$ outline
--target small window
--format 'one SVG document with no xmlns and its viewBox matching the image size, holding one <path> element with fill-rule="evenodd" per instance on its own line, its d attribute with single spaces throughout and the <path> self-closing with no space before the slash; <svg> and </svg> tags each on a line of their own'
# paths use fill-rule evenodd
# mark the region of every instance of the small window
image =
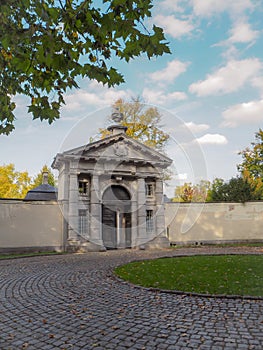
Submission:
<svg viewBox="0 0 263 350">
<path fill-rule="evenodd" d="M 83 209 L 80 209 L 79 212 L 79 234 L 82 235 L 86 235 L 87 233 L 88 222 L 87 217 L 87 210 Z"/>
<path fill-rule="evenodd" d="M 88 181 L 86 181 L 80 180 L 79 183 L 79 193 L 82 195 L 88 195 L 89 184 Z"/>
<path fill-rule="evenodd" d="M 152 183 L 146 183 L 146 195 L 147 197 L 151 197 L 154 196 L 154 184 Z"/>
<path fill-rule="evenodd" d="M 146 213 L 146 232 L 148 232 L 149 233 L 154 231 L 154 223 L 153 214 L 153 210 L 147 210 Z"/>
</svg>

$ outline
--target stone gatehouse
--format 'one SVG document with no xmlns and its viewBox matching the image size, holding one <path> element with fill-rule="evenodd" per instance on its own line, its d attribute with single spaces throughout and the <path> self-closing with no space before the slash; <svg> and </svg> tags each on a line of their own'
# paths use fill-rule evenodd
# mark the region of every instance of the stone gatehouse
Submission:
<svg viewBox="0 0 263 350">
<path fill-rule="evenodd" d="M 65 223 L 68 249 L 75 250 L 80 249 L 86 251 L 138 247 L 169 247 L 169 242 L 165 234 L 165 224 L 163 194 L 163 171 L 173 162 L 168 157 L 127 136 L 125 127 L 118 125 L 113 125 L 107 129 L 112 133 L 103 139 L 86 145 L 57 154 L 52 164 L 52 168 L 59 170 L 58 189 L 58 200 L 61 206 Z"/>
</svg>

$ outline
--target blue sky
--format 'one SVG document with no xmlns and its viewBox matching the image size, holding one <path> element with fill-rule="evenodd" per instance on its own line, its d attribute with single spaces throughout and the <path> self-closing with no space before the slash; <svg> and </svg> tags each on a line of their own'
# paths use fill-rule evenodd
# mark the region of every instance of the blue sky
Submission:
<svg viewBox="0 0 263 350">
<path fill-rule="evenodd" d="M 133 96 L 142 96 L 146 104 L 152 104 L 158 107 L 163 115 L 163 128 L 172 135 L 167 150 L 168 155 L 174 160 L 173 165 L 174 175 L 167 192 L 170 196 L 175 186 L 184 182 L 197 182 L 201 179 L 212 180 L 217 177 L 228 179 L 237 174 L 236 166 L 241 160 L 238 152 L 248 146 L 254 139 L 255 132 L 263 125 L 263 5 L 262 0 L 235 0 L 229 1 L 207 0 L 155 0 L 149 25 L 154 23 L 164 28 L 172 53 L 150 61 L 145 57 L 141 57 L 128 63 L 116 62 L 117 67 L 124 75 L 127 82 L 118 87 L 109 89 L 93 81 L 86 80 L 80 81 L 80 90 L 71 90 L 65 95 L 66 106 L 62 108 L 61 119 L 50 126 L 46 122 L 32 121 L 26 110 L 27 100 L 22 96 L 17 96 L 16 129 L 10 136 L 0 136 L 0 164 L 14 163 L 17 170 L 28 170 L 30 175 L 35 175 L 45 163 L 50 165 L 57 152 L 89 142 L 90 137 L 95 135 L 99 127 L 105 127 L 111 104 L 118 98 L 129 99 Z"/>
</svg>

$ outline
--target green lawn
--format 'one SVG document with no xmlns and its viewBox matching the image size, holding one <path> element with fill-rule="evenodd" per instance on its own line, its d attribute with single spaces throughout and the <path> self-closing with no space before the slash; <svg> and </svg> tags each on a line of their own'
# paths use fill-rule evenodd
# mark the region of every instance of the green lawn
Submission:
<svg viewBox="0 0 263 350">
<path fill-rule="evenodd" d="M 263 297 L 263 255 L 218 255 L 207 256 L 176 257 L 172 258 L 164 258 L 153 260 L 149 260 L 138 262 L 134 262 L 115 268 L 115 273 L 121 278 L 141 286 L 195 293 L 232 295 L 253 296 L 259 296 Z"/>
</svg>

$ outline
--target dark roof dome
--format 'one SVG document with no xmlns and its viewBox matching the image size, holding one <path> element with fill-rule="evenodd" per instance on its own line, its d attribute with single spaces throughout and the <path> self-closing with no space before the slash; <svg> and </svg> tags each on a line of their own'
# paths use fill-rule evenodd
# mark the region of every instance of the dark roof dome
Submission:
<svg viewBox="0 0 263 350">
<path fill-rule="evenodd" d="M 48 173 L 43 173 L 43 183 L 35 188 L 28 191 L 24 199 L 26 201 L 32 201 L 36 200 L 41 201 L 56 201 L 57 199 L 57 188 L 56 188 L 52 186 L 47 183 L 48 179 Z"/>
</svg>

